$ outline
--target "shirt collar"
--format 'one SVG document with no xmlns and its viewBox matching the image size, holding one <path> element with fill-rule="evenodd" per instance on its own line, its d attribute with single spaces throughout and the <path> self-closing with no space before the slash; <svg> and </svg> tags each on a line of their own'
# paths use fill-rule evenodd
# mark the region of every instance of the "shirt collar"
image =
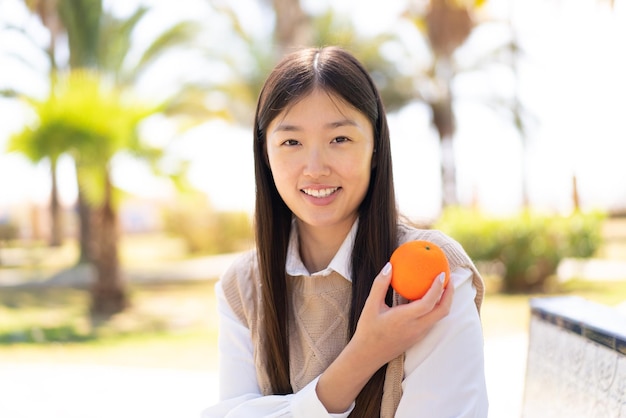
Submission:
<svg viewBox="0 0 626 418">
<path fill-rule="evenodd" d="M 286 261 L 286 273 L 291 276 L 328 276 L 334 271 L 349 281 L 352 281 L 351 266 L 351 255 L 358 226 L 358 218 L 354 223 L 339 249 L 327 267 L 321 271 L 310 273 L 304 265 L 300 255 L 299 248 L 298 229 L 295 220 L 292 222 Z"/>
</svg>

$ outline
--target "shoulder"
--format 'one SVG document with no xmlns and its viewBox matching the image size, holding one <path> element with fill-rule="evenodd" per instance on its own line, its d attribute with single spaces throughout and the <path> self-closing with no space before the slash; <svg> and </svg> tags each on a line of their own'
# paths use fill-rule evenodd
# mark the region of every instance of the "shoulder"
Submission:
<svg viewBox="0 0 626 418">
<path fill-rule="evenodd" d="M 432 229 L 419 229 L 406 224 L 398 224 L 398 245 L 411 241 L 418 240 L 422 240 L 431 242 L 442 248 L 449 258 L 453 255 L 459 253 L 466 256 L 465 251 L 459 243 L 451 237 L 441 231 Z"/>
<path fill-rule="evenodd" d="M 256 250 L 249 250 L 236 257 L 232 263 L 226 270 L 221 277 L 220 280 L 225 286 L 241 280 L 245 280 L 246 277 L 250 278 L 258 271 L 257 262 L 257 255 Z"/>
<path fill-rule="evenodd" d="M 256 250 L 251 250 L 238 256 L 235 260 L 225 272 L 220 279 L 220 283 L 226 300 L 235 314 L 246 324 L 250 314 L 250 309 L 257 299 L 259 286 L 259 276 Z"/>
<path fill-rule="evenodd" d="M 439 230 L 422 229 L 416 228 L 402 223 L 398 225 L 398 246 L 408 241 L 419 240 L 429 241 L 440 247 L 446 255 L 452 272 L 459 267 L 469 269 L 472 273 L 472 281 L 476 291 L 475 303 L 478 309 L 480 309 L 484 295 L 484 281 L 471 259 L 462 246 L 456 240 Z"/>
</svg>

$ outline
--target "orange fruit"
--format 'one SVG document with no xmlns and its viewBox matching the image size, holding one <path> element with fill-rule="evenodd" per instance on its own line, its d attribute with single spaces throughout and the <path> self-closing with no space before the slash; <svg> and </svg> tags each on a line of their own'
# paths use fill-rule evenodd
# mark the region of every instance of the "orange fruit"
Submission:
<svg viewBox="0 0 626 418">
<path fill-rule="evenodd" d="M 436 278 L 441 272 L 445 272 L 444 288 L 448 284 L 450 275 L 450 269 L 448 261 L 442 249 L 432 242 L 420 240 L 416 240 L 407 242 L 399 246 L 393 253 L 390 259 L 392 266 L 392 274 L 391 285 L 398 294 L 410 300 L 414 300 L 421 299 L 429 289 Z"/>
</svg>

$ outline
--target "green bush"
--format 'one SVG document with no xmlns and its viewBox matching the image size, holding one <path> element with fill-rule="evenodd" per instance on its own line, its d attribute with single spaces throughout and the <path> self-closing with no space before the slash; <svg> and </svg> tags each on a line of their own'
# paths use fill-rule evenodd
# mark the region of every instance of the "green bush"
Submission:
<svg viewBox="0 0 626 418">
<path fill-rule="evenodd" d="M 192 195 L 181 197 L 175 205 L 165 210 L 164 217 L 165 230 L 172 235 L 182 237 L 186 244 L 188 252 L 194 254 L 215 254 L 239 251 L 250 247 L 253 242 L 253 232 L 251 220 L 248 214 L 244 212 L 220 212 L 213 210 L 205 196 Z"/>
<path fill-rule="evenodd" d="M 0 241 L 4 241 L 8 242 L 14 240 L 16 240 L 19 236 L 19 229 L 16 223 L 8 222 L 0 222 Z"/>
<path fill-rule="evenodd" d="M 526 211 L 513 216 L 502 218 L 488 217 L 476 211 L 460 208 L 448 208 L 434 226 L 453 237 L 464 247 L 474 261 L 498 261 L 504 266 L 503 281 L 503 292 L 517 292 L 540 291 L 549 277 L 555 274 L 560 261 L 566 257 L 591 257 L 602 243 L 601 227 L 604 216 L 599 213 L 575 213 L 569 216 L 545 215 Z"/>
</svg>

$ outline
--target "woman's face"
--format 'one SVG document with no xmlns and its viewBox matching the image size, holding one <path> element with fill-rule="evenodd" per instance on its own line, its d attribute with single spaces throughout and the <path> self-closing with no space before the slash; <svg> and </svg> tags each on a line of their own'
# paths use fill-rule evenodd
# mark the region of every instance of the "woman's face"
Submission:
<svg viewBox="0 0 626 418">
<path fill-rule="evenodd" d="M 361 112 L 331 93 L 316 89 L 280 114 L 269 124 L 267 131 L 267 152 L 270 166 L 277 189 L 282 198 L 301 223 L 311 226 L 336 228 L 337 232 L 345 233 L 357 217 L 358 208 L 366 193 L 369 185 L 374 145 L 372 124 Z"/>
</svg>

